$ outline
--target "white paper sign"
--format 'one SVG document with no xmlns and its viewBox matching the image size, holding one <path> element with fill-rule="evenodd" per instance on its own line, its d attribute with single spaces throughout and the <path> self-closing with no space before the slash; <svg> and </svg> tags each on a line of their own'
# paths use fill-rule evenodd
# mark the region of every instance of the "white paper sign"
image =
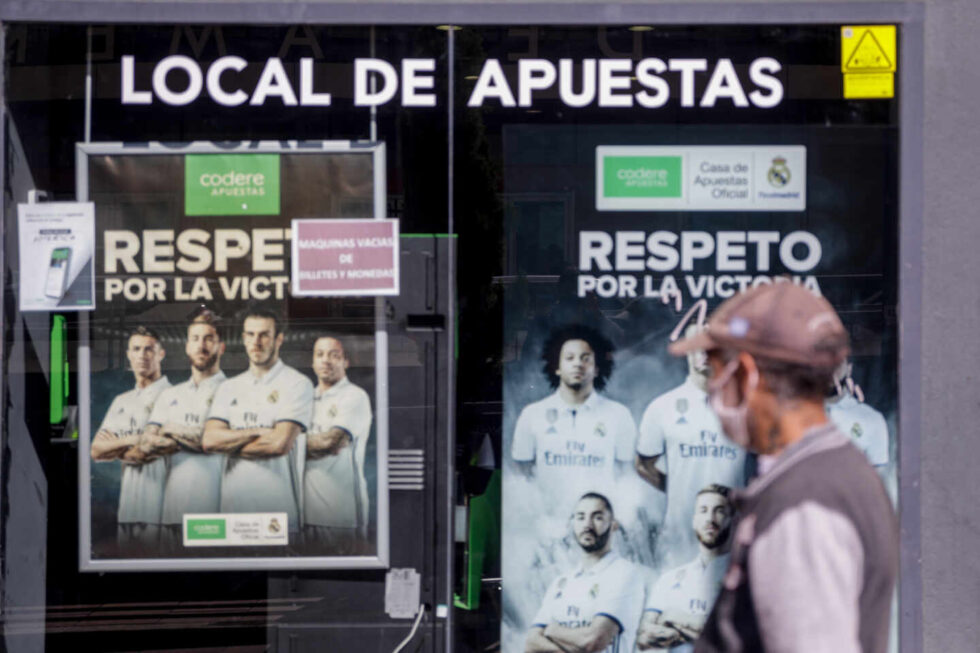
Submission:
<svg viewBox="0 0 980 653">
<path fill-rule="evenodd" d="M 94 207 L 93 203 L 53 202 L 33 204 L 18 204 L 19 284 L 19 305 L 21 311 L 73 311 L 94 310 L 95 306 L 93 245 L 95 241 Z"/>
<path fill-rule="evenodd" d="M 385 611 L 391 618 L 415 618 L 420 606 L 420 574 L 412 568 L 393 568 L 386 574 L 385 599 Z"/>
</svg>

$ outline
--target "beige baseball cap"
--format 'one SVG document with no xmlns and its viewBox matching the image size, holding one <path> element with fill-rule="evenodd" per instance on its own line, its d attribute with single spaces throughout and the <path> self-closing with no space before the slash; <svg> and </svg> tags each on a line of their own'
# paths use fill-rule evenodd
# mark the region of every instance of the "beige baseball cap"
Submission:
<svg viewBox="0 0 980 653">
<path fill-rule="evenodd" d="M 704 329 L 692 336 L 673 343 L 667 349 L 672 355 L 680 356 L 694 350 L 706 351 L 722 348 L 744 351 L 759 357 L 816 368 L 833 370 L 849 355 L 848 335 L 835 310 L 826 300 L 795 284 L 787 281 L 760 286 L 741 293 L 725 301 L 711 314 Z"/>
</svg>

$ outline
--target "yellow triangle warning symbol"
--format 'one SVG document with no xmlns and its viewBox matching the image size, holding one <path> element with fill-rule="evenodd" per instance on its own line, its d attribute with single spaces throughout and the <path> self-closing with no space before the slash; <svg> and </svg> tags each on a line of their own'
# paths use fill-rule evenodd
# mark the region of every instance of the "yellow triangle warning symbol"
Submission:
<svg viewBox="0 0 980 653">
<path fill-rule="evenodd" d="M 869 72 L 894 70 L 894 64 L 870 29 L 866 29 L 860 37 L 857 43 L 843 67 L 845 72 L 860 71 Z"/>
</svg>

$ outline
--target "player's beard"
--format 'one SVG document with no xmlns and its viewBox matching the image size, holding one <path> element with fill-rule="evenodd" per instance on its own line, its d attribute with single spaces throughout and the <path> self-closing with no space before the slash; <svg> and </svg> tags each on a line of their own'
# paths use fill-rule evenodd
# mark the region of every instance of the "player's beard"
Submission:
<svg viewBox="0 0 980 653">
<path fill-rule="evenodd" d="M 731 523 L 725 527 L 717 531 L 713 539 L 706 541 L 701 533 L 696 533 L 697 538 L 700 543 L 710 550 L 712 550 L 720 547 L 727 543 L 731 530 Z"/>
<path fill-rule="evenodd" d="M 262 360 L 254 360 L 252 352 L 248 353 L 250 362 L 260 368 L 270 367 L 271 362 L 275 360 L 279 350 L 275 347 L 272 348 Z"/>
<path fill-rule="evenodd" d="M 214 354 L 204 360 L 204 362 L 200 364 L 196 363 L 194 358 L 190 358 L 191 366 L 199 372 L 206 372 L 213 368 L 219 357 L 217 351 Z"/>
<path fill-rule="evenodd" d="M 591 528 L 582 533 L 591 532 L 593 536 L 593 544 L 584 544 L 577 538 L 580 547 L 587 553 L 592 553 L 604 549 L 612 533 L 612 526 L 603 533 L 601 535 Z"/>
</svg>

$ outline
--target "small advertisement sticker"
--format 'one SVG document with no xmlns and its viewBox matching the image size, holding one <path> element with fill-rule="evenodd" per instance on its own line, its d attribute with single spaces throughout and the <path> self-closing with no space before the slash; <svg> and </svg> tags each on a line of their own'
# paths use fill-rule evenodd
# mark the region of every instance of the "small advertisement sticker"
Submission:
<svg viewBox="0 0 980 653">
<path fill-rule="evenodd" d="M 596 151 L 596 208 L 601 211 L 674 210 L 703 211 L 799 211 L 806 210 L 806 147 L 798 145 L 761 146 L 597 146 Z"/>
<path fill-rule="evenodd" d="M 95 310 L 94 291 L 93 257 L 95 234 L 94 207 L 93 203 L 54 202 L 37 204 L 18 204 L 19 258 L 19 294 L 21 311 L 84 311 Z"/>
<path fill-rule="evenodd" d="M 280 158 L 278 154 L 187 154 L 185 158 L 185 214 L 191 216 L 268 215 L 278 215 L 280 211 Z"/>
<path fill-rule="evenodd" d="M 219 513 L 217 514 L 184 514 L 183 519 L 183 544 L 188 547 L 199 546 L 284 546 L 288 544 L 288 513 Z"/>
<path fill-rule="evenodd" d="M 297 219 L 292 221 L 292 295 L 302 297 L 398 295 L 399 291 L 399 258 L 398 251 L 399 225 L 397 219 Z"/>
</svg>

